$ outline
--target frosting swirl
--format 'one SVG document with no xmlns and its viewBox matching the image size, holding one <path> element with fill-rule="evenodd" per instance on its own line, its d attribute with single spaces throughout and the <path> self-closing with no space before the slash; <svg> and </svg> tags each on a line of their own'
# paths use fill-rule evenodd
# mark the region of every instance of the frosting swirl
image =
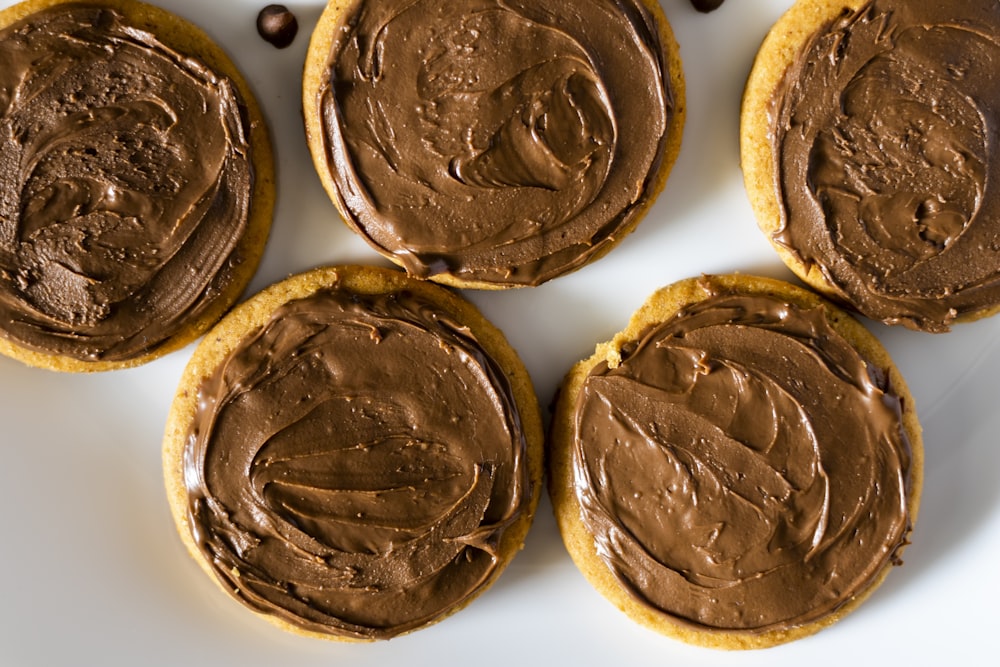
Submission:
<svg viewBox="0 0 1000 667">
<path fill-rule="evenodd" d="M 772 132 L 782 225 L 772 238 L 810 266 L 815 265 L 846 300 L 871 318 L 933 331 L 945 331 L 954 319 L 990 310 L 1000 304 L 1000 200 L 991 191 L 1000 176 L 1000 161 L 995 159 L 999 138 L 1000 84 L 991 73 L 1000 61 L 1000 7 L 991 0 L 963 0 L 955 2 L 872 0 L 854 11 L 846 10 L 809 39 L 775 93 Z"/>
<path fill-rule="evenodd" d="M 806 309 L 773 297 L 718 292 L 708 300 L 692 305 L 624 347 L 619 367 L 598 364 L 585 380 L 576 402 L 573 472 L 584 523 L 594 536 L 597 552 L 625 589 L 639 601 L 683 624 L 704 630 L 763 632 L 803 625 L 834 611 L 867 587 L 886 565 L 894 562 L 910 531 L 907 501 L 911 450 L 901 422 L 901 407 L 882 370 L 869 365 L 830 325 L 822 307 Z"/>
<path fill-rule="evenodd" d="M 237 245 L 248 223 L 252 175 L 247 138 L 248 127 L 235 86 L 197 61 L 171 50 L 151 34 L 130 26 L 116 10 L 86 5 L 62 5 L 45 9 L 0 31 L 0 180 L 0 335 L 23 347 L 84 360 L 128 360 L 153 350 L 210 307 L 228 284 L 232 266 L 243 260 Z"/>
<path fill-rule="evenodd" d="M 185 449 L 184 475 L 189 497 L 189 521 L 198 546 L 220 580 L 243 604 L 314 632 L 365 639 L 384 639 L 430 624 L 466 602 L 498 573 L 498 546 L 507 528 L 525 512 L 531 497 L 524 433 L 506 377 L 467 329 L 432 304 L 408 292 L 368 296 L 332 288 L 279 308 L 261 329 L 245 338 L 199 389 L 199 409 Z"/>
<path fill-rule="evenodd" d="M 419 277 L 447 274 L 478 283 L 535 285 L 579 266 L 617 240 L 652 196 L 654 175 L 662 161 L 674 103 L 657 24 L 640 0 L 581 0 L 565 11 L 531 2 L 490 0 L 456 3 L 445 0 L 363 0 L 346 12 L 330 53 L 329 72 L 318 92 L 326 155 L 341 207 L 349 213 L 349 223 L 374 246 Z"/>
</svg>

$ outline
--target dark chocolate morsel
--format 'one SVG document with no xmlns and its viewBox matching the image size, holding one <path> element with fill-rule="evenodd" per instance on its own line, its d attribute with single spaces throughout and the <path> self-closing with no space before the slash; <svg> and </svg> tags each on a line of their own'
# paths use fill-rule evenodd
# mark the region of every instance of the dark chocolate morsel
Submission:
<svg viewBox="0 0 1000 667">
<path fill-rule="evenodd" d="M 691 0 L 692 4 L 696 10 L 703 13 L 707 13 L 713 11 L 721 6 L 724 0 Z"/>
<path fill-rule="evenodd" d="M 258 15 L 256 24 L 258 32 L 263 39 L 278 48 L 285 48 L 293 42 L 298 30 L 298 23 L 295 16 L 285 5 L 271 4 L 263 8 Z"/>
</svg>

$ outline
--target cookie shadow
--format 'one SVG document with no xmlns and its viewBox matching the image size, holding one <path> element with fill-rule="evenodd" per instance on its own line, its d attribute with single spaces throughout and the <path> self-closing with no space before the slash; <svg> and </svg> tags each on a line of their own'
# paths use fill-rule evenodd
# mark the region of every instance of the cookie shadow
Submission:
<svg viewBox="0 0 1000 667">
<path fill-rule="evenodd" d="M 910 545 L 903 555 L 904 565 L 888 577 L 876 597 L 888 597 L 922 577 L 929 576 L 978 531 L 986 518 L 993 514 L 1000 503 L 1000 449 L 997 445 L 997 434 L 1000 430 L 1000 414 L 996 409 L 996 379 L 1000 373 L 1000 339 L 993 339 L 966 371 L 955 380 L 945 394 L 924 412 L 917 411 L 923 427 L 924 477 L 919 510 Z"/>
</svg>

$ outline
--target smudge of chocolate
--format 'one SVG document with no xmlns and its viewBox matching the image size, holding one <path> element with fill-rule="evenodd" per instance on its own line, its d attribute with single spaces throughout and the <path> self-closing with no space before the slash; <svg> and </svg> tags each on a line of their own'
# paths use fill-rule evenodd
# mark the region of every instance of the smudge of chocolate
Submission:
<svg viewBox="0 0 1000 667">
<path fill-rule="evenodd" d="M 298 24 L 295 16 L 285 5 L 271 4 L 263 8 L 258 15 L 256 24 L 258 32 L 263 39 L 278 48 L 285 48 L 293 42 L 298 30 Z"/>
<path fill-rule="evenodd" d="M 703 13 L 707 13 L 713 11 L 721 6 L 724 0 L 691 0 L 692 4 L 696 10 Z"/>
</svg>

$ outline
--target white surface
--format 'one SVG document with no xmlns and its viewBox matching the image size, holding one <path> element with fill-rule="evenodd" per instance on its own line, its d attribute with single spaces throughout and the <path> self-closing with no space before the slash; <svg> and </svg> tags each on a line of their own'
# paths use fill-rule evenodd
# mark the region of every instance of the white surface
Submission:
<svg viewBox="0 0 1000 667">
<path fill-rule="evenodd" d="M 994 639 L 1000 579 L 996 563 L 1000 537 L 1000 414 L 996 408 L 1000 370 L 1000 317 L 936 336 L 872 327 L 894 355 L 916 398 L 926 436 L 926 484 L 921 515 L 906 560 L 864 606 L 833 628 L 792 644 L 764 651 L 732 654 L 689 647 L 637 627 L 613 608 L 580 577 L 561 544 L 547 499 L 543 501 L 525 549 L 493 588 L 460 614 L 415 634 L 375 645 L 344 645 L 290 636 L 253 617 L 220 593 L 183 550 L 169 515 L 161 483 L 160 444 L 166 413 L 190 348 L 137 370 L 92 376 L 57 375 L 0 358 L 0 504 L 3 513 L 0 555 L 0 666 L 97 664 L 112 665 L 439 665 L 470 661 L 485 665 L 845 665 L 891 661 L 906 665 L 977 664 Z M 682 153 L 666 189 L 638 230 L 599 263 L 537 289 L 468 295 L 503 329 L 528 365 L 544 408 L 567 368 L 624 325 L 628 316 L 657 286 L 701 273 L 739 271 L 791 278 L 757 229 L 746 199 L 738 166 L 738 106 L 743 82 L 762 36 L 791 0 L 730 0 L 711 15 L 696 14 L 687 0 L 662 0 L 685 57 L 689 112 Z M 273 129 L 279 169 L 279 204 L 270 243 L 251 291 L 318 264 L 382 261 L 338 220 L 307 158 L 300 122 L 299 77 L 308 37 L 321 9 L 321 1 L 290 2 L 302 28 L 292 48 L 279 52 L 256 36 L 254 19 L 264 0 L 162 0 L 161 4 L 199 23 L 230 52 L 256 89 Z"/>
</svg>

